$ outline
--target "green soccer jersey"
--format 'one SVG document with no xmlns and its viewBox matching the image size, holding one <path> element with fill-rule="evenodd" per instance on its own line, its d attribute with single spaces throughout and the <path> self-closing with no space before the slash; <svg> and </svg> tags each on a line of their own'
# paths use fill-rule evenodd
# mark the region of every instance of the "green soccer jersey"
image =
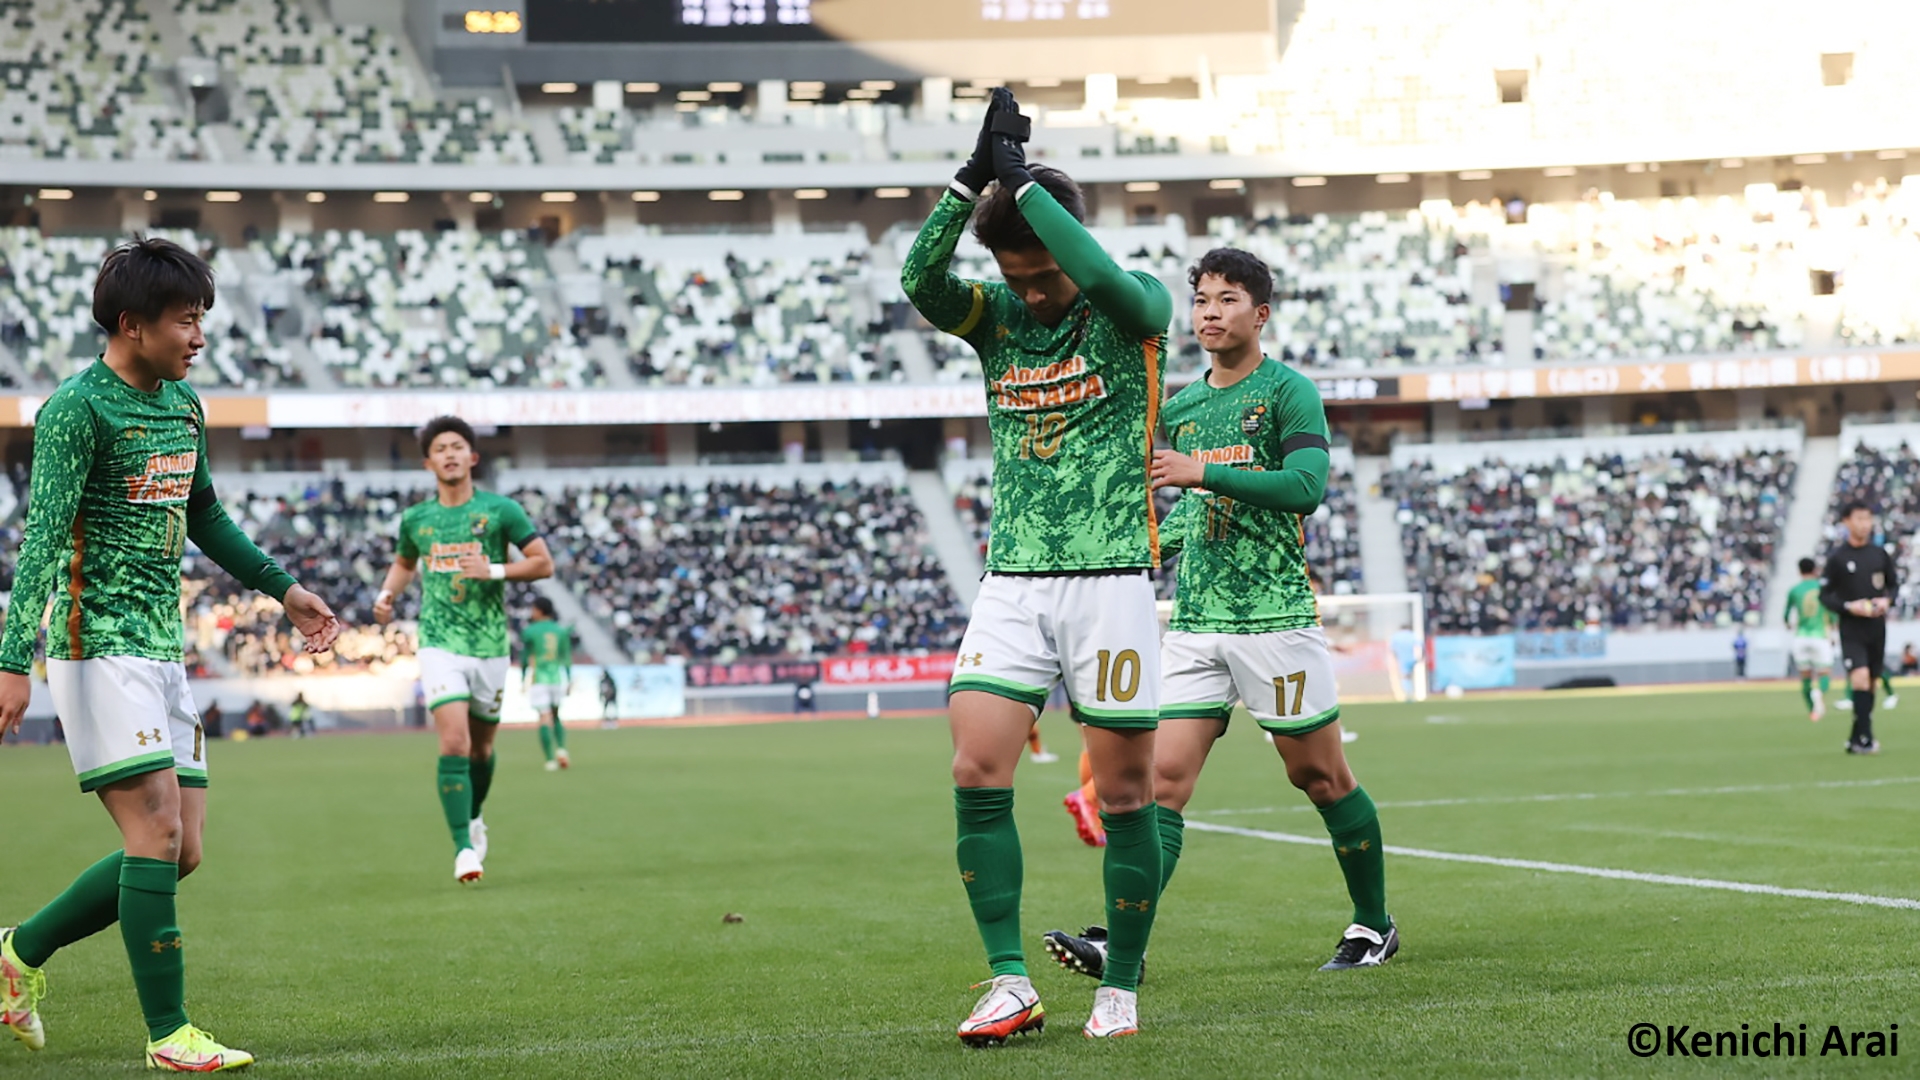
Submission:
<svg viewBox="0 0 1920 1080">
<path fill-rule="evenodd" d="M 0 670 L 28 673 L 41 618 L 50 592 L 53 600 L 47 643 L 48 657 L 71 660 L 118 656 L 177 662 L 182 660 L 181 561 L 189 537 L 247 585 L 281 598 L 294 581 L 239 533 L 215 499 L 208 470 L 204 409 L 186 382 L 162 382 L 153 393 L 134 388 L 100 361 L 64 381 L 43 404 L 35 421 L 32 470 L 26 527 L 0 652 Z"/>
<path fill-rule="evenodd" d="M 1212 491 L 1194 489 L 1184 493 L 1163 527 L 1180 552 L 1171 629 L 1191 632 L 1253 634 L 1318 626 L 1320 621 L 1305 559 L 1304 517 L 1300 514 L 1262 508 Z M 1233 386 L 1217 390 L 1203 377 L 1180 391 L 1164 407 L 1165 426 L 1174 449 L 1207 465 L 1210 473 L 1223 469 L 1276 472 L 1291 452 L 1303 448 L 1327 448 L 1328 427 L 1319 394 L 1311 379 L 1269 358 Z"/>
<path fill-rule="evenodd" d="M 937 328 L 967 340 L 982 358 L 993 451 L 993 511 L 986 569 L 995 573 L 1053 573 L 1157 566 L 1158 541 L 1147 474 L 1165 366 L 1165 333 L 1171 317 L 1171 294 L 1152 275 L 1122 271 L 1050 194 L 1036 184 L 1020 193 L 1020 210 L 1080 293 L 1057 326 L 1042 324 L 1003 282 L 964 281 L 949 271 L 952 254 L 968 223 L 973 204 L 951 192 L 942 197 L 916 239 L 902 268 L 902 287 L 917 309 Z"/>
<path fill-rule="evenodd" d="M 1828 636 L 1834 615 L 1820 600 L 1821 586 L 1819 580 L 1803 580 L 1790 590 L 1787 601 L 1787 619 L 1797 637 L 1825 640 Z"/>
<path fill-rule="evenodd" d="M 409 508 L 402 516 L 398 546 L 399 557 L 420 563 L 423 597 L 418 634 L 420 647 L 440 649 L 477 659 L 509 655 L 504 581 L 469 579 L 460 574 L 459 559 L 469 554 L 480 554 L 493 564 L 507 561 L 509 544 L 523 548 L 538 535 L 523 508 L 507 497 L 477 490 L 466 504 L 444 507 L 436 497 Z"/>
<path fill-rule="evenodd" d="M 533 683 L 541 685 L 559 685 L 566 682 L 571 673 L 572 637 L 570 629 L 552 621 L 540 620 L 529 623 L 522 631 L 521 638 L 524 651 L 524 662 L 532 671 Z"/>
</svg>

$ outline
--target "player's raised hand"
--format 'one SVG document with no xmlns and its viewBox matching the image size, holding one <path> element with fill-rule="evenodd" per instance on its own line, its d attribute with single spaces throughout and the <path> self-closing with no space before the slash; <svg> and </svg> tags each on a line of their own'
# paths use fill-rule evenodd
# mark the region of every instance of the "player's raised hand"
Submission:
<svg viewBox="0 0 1920 1080">
<path fill-rule="evenodd" d="M 1166 487 L 1195 488 L 1203 486 L 1205 466 L 1194 458 L 1167 448 L 1160 448 L 1155 450 L 1150 468 L 1150 479 L 1155 490 Z"/>
<path fill-rule="evenodd" d="M 972 155 L 956 174 L 954 180 L 977 196 L 995 177 L 991 147 L 993 136 L 994 117 L 1003 109 L 998 90 L 989 99 L 987 112 L 983 118 Z"/>
<path fill-rule="evenodd" d="M 995 178 L 1004 186 L 1017 191 L 1034 180 L 1027 165 L 1024 144 L 1030 137 L 1031 121 L 1020 113 L 1017 102 L 1010 90 L 1003 87 L 993 90 L 993 99 L 1000 107 L 987 118 L 994 134 L 991 145 L 992 161 Z"/>
<path fill-rule="evenodd" d="M 492 575 L 492 565 L 484 555 L 470 553 L 461 557 L 457 562 L 463 578 L 478 580 L 490 580 Z"/>
<path fill-rule="evenodd" d="M 305 638 L 305 651 L 311 654 L 326 652 L 338 637 L 341 627 L 335 614 L 326 603 L 310 591 L 297 584 L 288 591 L 282 602 L 288 618 Z"/>
<path fill-rule="evenodd" d="M 10 672 L 0 672 L 0 742 L 4 742 L 7 736 L 19 728 L 24 718 L 24 714 L 30 702 L 31 684 L 28 676 Z"/>
</svg>

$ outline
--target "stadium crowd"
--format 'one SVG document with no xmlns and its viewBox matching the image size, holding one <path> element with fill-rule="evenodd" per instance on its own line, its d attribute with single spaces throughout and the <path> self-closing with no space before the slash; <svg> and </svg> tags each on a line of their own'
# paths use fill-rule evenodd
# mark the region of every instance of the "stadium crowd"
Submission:
<svg viewBox="0 0 1920 1080">
<path fill-rule="evenodd" d="M 1823 538 L 1826 550 L 1845 541 L 1845 528 L 1838 523 L 1839 512 L 1851 501 L 1862 501 L 1876 512 L 1881 541 L 1893 551 L 1899 584 L 1892 611 L 1894 618 L 1910 619 L 1920 613 L 1920 580 L 1915 579 L 1920 567 L 1920 545 L 1916 545 L 1916 532 L 1920 532 L 1920 459 L 1906 441 L 1887 449 L 1861 444 L 1839 465 Z"/>
<path fill-rule="evenodd" d="M 1410 580 L 1425 592 L 1435 631 L 1490 632 L 1599 626 L 1622 628 L 1759 624 L 1797 464 L 1792 456 L 1778 451 L 1727 456 L 1680 449 L 1632 459 L 1615 454 L 1527 465 L 1509 464 L 1495 458 L 1456 469 L 1439 469 L 1425 461 L 1387 474 L 1382 487 L 1397 503 Z"/>
</svg>

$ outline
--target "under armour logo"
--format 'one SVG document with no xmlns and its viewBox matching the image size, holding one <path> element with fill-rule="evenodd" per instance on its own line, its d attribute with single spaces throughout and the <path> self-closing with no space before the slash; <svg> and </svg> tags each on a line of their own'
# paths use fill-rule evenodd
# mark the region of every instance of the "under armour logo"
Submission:
<svg viewBox="0 0 1920 1080">
<path fill-rule="evenodd" d="M 440 791 L 444 794 L 448 794 L 461 791 L 465 789 L 465 784 L 455 783 L 453 784 L 443 784 Z"/>
<path fill-rule="evenodd" d="M 149 943 L 153 954 L 163 954 L 166 949 L 171 948 L 177 951 L 185 949 L 183 938 L 177 935 L 170 941 L 153 940 Z"/>
<path fill-rule="evenodd" d="M 135 732 L 140 746 L 144 747 L 151 743 L 157 743 L 161 741 L 161 732 L 159 728 L 155 728 L 148 732 Z"/>
<path fill-rule="evenodd" d="M 1115 909 L 1122 912 L 1132 910 L 1144 913 L 1149 910 L 1152 900 L 1129 901 L 1122 898 L 1115 898 Z"/>
<path fill-rule="evenodd" d="M 964 883 L 972 884 L 975 880 L 975 872 L 970 870 L 962 870 L 961 876 Z"/>
<path fill-rule="evenodd" d="M 962 654 L 957 657 L 956 662 L 956 667 L 978 666 L 982 666 L 984 653 L 979 652 L 971 654 Z"/>
</svg>

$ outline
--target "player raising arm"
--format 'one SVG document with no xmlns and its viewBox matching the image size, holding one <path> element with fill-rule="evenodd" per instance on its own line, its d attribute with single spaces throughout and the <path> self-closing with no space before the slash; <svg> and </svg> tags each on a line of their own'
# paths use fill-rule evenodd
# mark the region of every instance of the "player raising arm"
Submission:
<svg viewBox="0 0 1920 1080">
<path fill-rule="evenodd" d="M 996 90 L 972 157 L 935 207 L 906 258 L 901 281 L 910 301 L 935 327 L 968 341 L 982 358 L 993 447 L 993 515 L 985 579 L 971 614 L 950 688 L 959 871 L 991 965 L 992 984 L 958 1032 L 968 1044 L 991 1044 L 1044 1025 L 1044 1012 L 1025 967 L 1018 919 L 1024 866 L 1013 814 L 1013 775 L 1033 721 L 1055 684 L 1065 680 L 1076 719 L 1082 720 L 1107 835 L 1104 908 L 1112 915 L 1112 956 L 1084 1032 L 1094 1037 L 1132 1034 L 1138 1026 L 1136 988 L 1162 869 L 1150 779 L 1159 682 L 1156 604 L 1148 572 L 1159 562 L 1147 469 L 1161 388 L 1171 297 L 1154 277 L 1123 271 L 1085 231 L 1081 190 L 1063 172 L 1025 164 L 1025 124 L 1010 93 Z M 950 260 L 971 216 L 974 234 L 997 261 L 1005 284 L 962 280 L 950 272 Z"/>
<path fill-rule="evenodd" d="M 43 967 L 57 950 L 118 923 L 150 1037 L 147 1066 L 172 1071 L 217 1071 L 251 1064 L 251 1054 L 223 1046 L 188 1020 L 184 1004 L 184 940 L 176 920 L 176 884 L 200 864 L 209 768 L 203 733 L 183 668 L 180 565 L 187 540 L 244 585 L 279 599 L 310 653 L 328 649 L 340 630 L 333 612 L 244 536 L 222 508 L 210 481 L 203 405 L 184 380 L 204 341 L 200 319 L 216 298 L 212 271 L 200 258 L 163 239 L 138 239 L 115 247 L 104 259 L 94 286 L 93 318 L 109 336 L 103 358 L 67 380 L 46 400 L 36 419 L 26 528 L 0 650 L 0 740 L 18 727 L 29 704 L 31 655 L 50 593 L 54 599 L 47 639 L 47 681 L 82 791 L 96 793 L 121 833 L 124 847 L 89 867 L 62 894 L 14 929 L 0 930 L 0 1019 L 32 1050 L 45 1045 L 36 1003 L 46 994 Z"/>
<path fill-rule="evenodd" d="M 1193 327 L 1211 361 L 1209 371 L 1166 403 L 1165 423 L 1173 448 L 1156 451 L 1152 473 L 1155 486 L 1185 489 L 1162 529 L 1167 547 L 1179 549 L 1174 610 L 1162 657 L 1164 680 L 1154 782 L 1163 852 L 1162 890 L 1173 873 L 1182 846 L 1184 810 L 1215 740 L 1226 732 L 1236 699 L 1270 733 L 1291 781 L 1318 809 L 1330 833 L 1354 908 L 1353 920 L 1323 971 L 1377 965 L 1398 951 L 1398 933 L 1386 910 L 1381 833 L 1374 805 L 1352 775 L 1343 752 L 1333 664 L 1305 564 L 1304 521 L 1323 499 L 1329 466 L 1327 421 L 1313 381 L 1262 355 L 1258 337 L 1269 316 L 1273 284 L 1268 265 L 1247 252 L 1223 247 L 1207 253 L 1191 271 Z M 1097 975 L 1108 962 L 1104 928 L 1092 927 L 1078 937 L 1055 931 L 1045 936 L 1049 953 L 1068 968 Z"/>
<path fill-rule="evenodd" d="M 479 461 L 473 429 L 459 417 L 443 416 L 431 421 L 419 432 L 425 467 L 437 477 L 436 495 L 406 510 L 401 519 L 396 556 L 374 605 L 375 620 L 384 626 L 394 618 L 394 598 L 408 587 L 423 556 L 426 560 L 418 635 L 418 653 L 424 693 L 440 740 L 436 789 L 456 851 L 455 877 L 464 884 L 480 879 L 488 846 L 481 808 L 491 788 L 495 762 L 493 749 L 509 667 L 509 646 L 505 602 L 506 581 L 532 582 L 552 575 L 552 558 L 522 507 L 507 497 L 476 490 L 471 475 Z M 521 560 L 507 562 L 509 544 L 521 550 Z"/>
</svg>

